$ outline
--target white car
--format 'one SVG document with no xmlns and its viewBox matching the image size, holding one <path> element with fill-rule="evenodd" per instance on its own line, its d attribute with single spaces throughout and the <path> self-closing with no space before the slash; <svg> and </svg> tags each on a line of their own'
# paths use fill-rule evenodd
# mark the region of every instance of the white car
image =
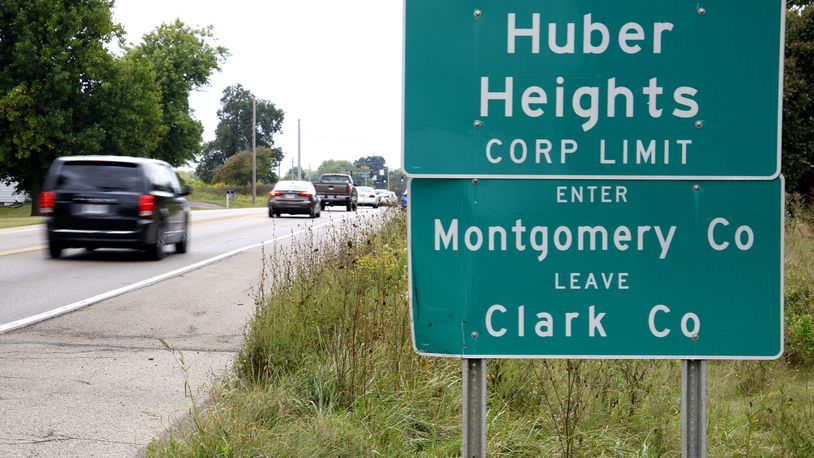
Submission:
<svg viewBox="0 0 814 458">
<path fill-rule="evenodd" d="M 396 205 L 396 196 L 394 192 L 383 189 L 376 189 L 375 192 L 377 196 L 379 196 L 380 201 L 380 205 Z"/>
<path fill-rule="evenodd" d="M 380 204 L 380 198 L 372 187 L 364 186 L 357 186 L 356 188 L 358 197 L 357 204 L 359 206 L 371 206 L 377 209 Z"/>
</svg>

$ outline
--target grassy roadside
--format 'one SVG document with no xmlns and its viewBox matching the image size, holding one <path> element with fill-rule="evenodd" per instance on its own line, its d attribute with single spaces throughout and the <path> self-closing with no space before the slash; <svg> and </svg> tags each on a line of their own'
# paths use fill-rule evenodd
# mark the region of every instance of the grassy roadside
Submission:
<svg viewBox="0 0 814 458">
<path fill-rule="evenodd" d="M 0 207 L 0 229 L 39 224 L 40 224 L 44 221 L 41 217 L 33 217 L 29 216 L 31 212 L 31 204 L 27 204 L 18 208 Z"/>
<path fill-rule="evenodd" d="M 213 185 L 209 186 L 202 186 L 193 188 L 192 193 L 185 198 L 191 202 L 201 202 L 218 205 L 226 209 L 226 202 L 225 198 L 226 192 L 226 187 L 222 185 Z M 259 188 L 257 192 L 256 204 L 252 204 L 251 190 L 246 194 L 235 193 L 235 199 L 230 201 L 229 208 L 261 208 L 267 206 L 267 196 Z"/>
<path fill-rule="evenodd" d="M 379 233 L 368 230 L 376 224 L 349 225 L 329 234 L 328 250 L 312 238 L 296 245 L 291 252 L 271 252 L 266 281 L 234 370 L 215 391 L 204 415 L 195 407 L 189 427 L 148 448 L 147 456 L 458 456 L 460 452 L 460 364 L 457 360 L 419 357 L 412 351 L 406 288 L 406 222 L 402 212 L 396 212 Z M 676 361 L 549 361 L 497 360 L 489 362 L 489 456 L 679 456 L 680 366 Z M 710 456 L 757 456 L 814 457 L 814 332 L 809 324 L 814 311 L 814 221 L 809 210 L 791 201 L 786 234 L 786 354 L 781 360 L 769 362 L 710 362 L 709 380 L 708 445 Z"/>
</svg>

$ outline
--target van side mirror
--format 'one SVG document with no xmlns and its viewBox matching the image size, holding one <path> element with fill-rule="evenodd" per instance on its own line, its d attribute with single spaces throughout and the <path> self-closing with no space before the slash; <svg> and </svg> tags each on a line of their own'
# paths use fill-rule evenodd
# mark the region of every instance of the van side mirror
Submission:
<svg viewBox="0 0 814 458">
<path fill-rule="evenodd" d="M 182 189 L 181 193 L 178 195 L 182 196 L 186 196 L 190 194 L 191 192 L 191 188 L 188 186 L 184 186 Z"/>
</svg>

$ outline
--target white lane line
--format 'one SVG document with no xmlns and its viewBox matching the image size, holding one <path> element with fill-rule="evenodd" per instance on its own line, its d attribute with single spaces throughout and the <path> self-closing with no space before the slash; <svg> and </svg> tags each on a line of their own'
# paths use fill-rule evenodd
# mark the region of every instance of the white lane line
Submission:
<svg viewBox="0 0 814 458">
<path fill-rule="evenodd" d="M 24 327 L 103 301 L 159 282 L 175 276 L 181 275 L 256 247 L 274 243 L 294 236 L 312 229 L 316 229 L 348 219 L 354 215 L 350 215 L 283 235 L 278 237 L 230 251 L 160 275 L 107 292 L 42 313 L 5 324 L 0 324 L 0 335 Z"/>
<path fill-rule="evenodd" d="M 45 224 L 40 223 L 32 225 L 24 226 L 19 229 L 9 228 L 11 229 L 0 229 L 0 235 L 19 233 L 30 232 L 38 230 L 43 230 Z"/>
</svg>

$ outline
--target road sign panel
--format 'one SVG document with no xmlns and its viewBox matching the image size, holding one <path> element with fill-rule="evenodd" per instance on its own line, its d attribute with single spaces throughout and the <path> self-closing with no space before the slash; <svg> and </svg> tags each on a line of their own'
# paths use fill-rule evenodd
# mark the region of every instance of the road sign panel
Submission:
<svg viewBox="0 0 814 458">
<path fill-rule="evenodd" d="M 610 177 L 711 178 L 775 178 L 779 173 L 783 46 L 785 3 L 781 0 L 748 0 L 734 8 L 723 2 L 698 2 L 694 0 L 601 0 L 533 2 L 518 0 L 483 1 L 477 5 L 463 1 L 405 0 L 404 163 L 407 173 L 417 177 L 448 177 L 459 176 L 595 178 Z"/>
<path fill-rule="evenodd" d="M 782 352 L 782 250 L 783 184 L 780 178 L 769 181 L 668 181 L 518 180 L 412 179 L 410 186 L 410 287 L 415 349 L 420 353 L 461 357 L 555 357 L 737 359 L 773 359 Z"/>
</svg>

